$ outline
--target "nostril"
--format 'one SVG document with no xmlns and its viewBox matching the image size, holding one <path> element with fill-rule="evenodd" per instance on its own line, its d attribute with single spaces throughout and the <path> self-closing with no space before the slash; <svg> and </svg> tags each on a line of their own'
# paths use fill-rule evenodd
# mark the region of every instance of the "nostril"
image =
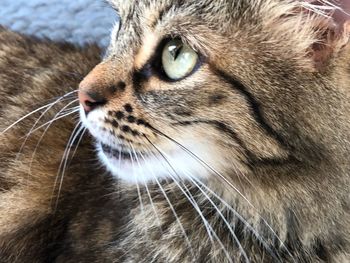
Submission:
<svg viewBox="0 0 350 263">
<path fill-rule="evenodd" d="M 101 94 L 97 92 L 88 92 L 86 93 L 89 99 L 87 100 L 90 101 L 92 103 L 100 105 L 103 104 L 105 104 L 107 100 L 106 97 Z"/>
<path fill-rule="evenodd" d="M 105 104 L 105 101 L 97 102 L 93 101 L 95 102 L 91 101 L 85 101 L 85 105 L 86 105 L 91 108 L 97 108 L 95 107 L 101 106 Z"/>
<path fill-rule="evenodd" d="M 102 106 L 106 104 L 107 103 L 107 99 L 98 93 L 94 92 L 89 92 L 79 91 L 79 101 L 83 107 L 86 113 L 88 113 L 93 110 L 100 106 Z"/>
</svg>

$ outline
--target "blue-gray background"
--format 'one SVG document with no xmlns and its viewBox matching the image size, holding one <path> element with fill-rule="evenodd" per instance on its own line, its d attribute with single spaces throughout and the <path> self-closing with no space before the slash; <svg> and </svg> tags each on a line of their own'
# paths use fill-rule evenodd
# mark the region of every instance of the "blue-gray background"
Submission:
<svg viewBox="0 0 350 263">
<path fill-rule="evenodd" d="M 109 39 L 109 33 L 117 18 L 116 13 L 105 3 L 101 0 L 0 0 L 0 25 L 3 25 L 13 30 L 42 37 L 46 37 L 55 40 L 63 40 L 79 44 L 90 43 L 97 43 L 103 47 L 107 46 Z"/>
</svg>

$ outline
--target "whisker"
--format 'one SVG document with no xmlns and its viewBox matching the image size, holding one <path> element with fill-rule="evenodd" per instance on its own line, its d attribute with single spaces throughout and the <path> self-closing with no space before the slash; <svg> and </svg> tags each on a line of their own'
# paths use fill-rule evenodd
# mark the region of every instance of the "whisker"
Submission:
<svg viewBox="0 0 350 263">
<path fill-rule="evenodd" d="M 32 134 L 35 127 L 46 112 L 46 110 L 34 124 L 31 129 L 27 134 L 17 154 L 16 159 L 16 160 L 19 158 L 20 154 L 22 151 L 31 134 Z M 50 127 L 52 123 L 49 123 L 49 124 L 44 131 L 39 139 L 39 140 L 36 146 L 32 155 L 31 164 L 29 170 L 30 171 L 31 169 L 33 160 L 39 146 L 45 135 Z M 54 117 L 54 120 L 65 108 L 64 106 Z M 73 111 L 71 114 L 74 113 Z"/>
<path fill-rule="evenodd" d="M 57 103 L 62 99 L 78 91 L 72 91 L 60 97 L 60 98 L 53 102 L 46 105 L 42 106 L 31 112 L 22 117 L 15 122 L 9 126 L 3 131 L 0 134 L 2 135 L 7 132 L 7 131 L 11 129 L 16 125 L 32 115 L 46 108 L 51 107 Z"/>
<path fill-rule="evenodd" d="M 255 189 L 258 194 L 259 192 L 255 184 L 254 185 L 250 179 L 243 173 L 240 170 L 235 163 L 236 162 L 232 162 L 231 164 L 234 172 L 236 174 L 239 181 L 242 185 L 242 179 L 241 181 L 242 177 L 250 186 L 251 187 Z M 180 134 L 183 131 L 179 129 L 174 127 Z M 190 153 L 191 151 L 187 149 Z M 252 204 L 249 205 L 253 206 Z M 235 188 L 237 188 L 236 186 Z M 249 204 L 249 201 L 248 202 Z"/>
<path fill-rule="evenodd" d="M 72 161 L 74 157 L 83 138 L 87 130 L 87 128 L 83 128 L 85 129 L 83 130 L 79 139 L 76 146 L 71 158 Z"/>
<path fill-rule="evenodd" d="M 193 258 L 195 258 L 195 255 L 191 244 L 184 228 L 175 210 L 175 209 L 172 204 L 164 189 L 159 181 L 155 176 L 154 178 L 155 180 L 165 198 L 170 207 L 170 208 L 176 219 L 185 238 L 185 240 L 190 250 L 190 252 Z"/>
<path fill-rule="evenodd" d="M 56 121 L 60 120 L 61 119 L 70 115 L 79 111 L 79 109 L 75 110 L 73 110 L 70 112 L 62 115 L 58 114 L 56 114 L 56 116 L 51 120 L 43 124 L 37 128 L 33 130 L 30 134 L 27 134 L 27 136 L 33 133 L 34 133 L 47 125 L 49 125 Z M 66 108 L 72 104 L 77 102 L 79 100 L 74 100 L 64 107 L 65 108 Z"/>
<path fill-rule="evenodd" d="M 192 183 L 194 183 L 197 188 L 200 189 L 203 194 L 206 198 L 212 205 L 218 213 L 223 220 L 226 225 L 231 233 L 236 243 L 239 248 L 240 253 L 242 254 L 246 262 L 250 262 L 250 261 L 240 242 L 230 224 L 217 206 L 209 196 L 209 195 L 204 192 L 195 182 L 195 181 L 190 178 L 192 177 L 189 177 Z"/>
<path fill-rule="evenodd" d="M 119 150 L 119 154 L 118 165 L 120 170 L 121 166 L 122 156 L 121 157 L 122 153 L 122 152 L 123 151 Z"/>
<path fill-rule="evenodd" d="M 157 220 L 159 229 L 160 229 L 160 232 L 163 233 L 161 225 L 161 221 L 160 219 L 154 203 L 149 189 L 147 184 L 145 180 L 144 174 L 142 173 L 143 180 L 145 188 L 153 210 Z M 138 158 L 138 154 L 136 152 L 134 148 L 131 143 L 131 145 L 132 149 L 136 158 L 138 165 L 141 171 L 141 166 Z M 140 154 L 146 164 L 146 161 L 141 153 Z"/>
<path fill-rule="evenodd" d="M 68 158 L 72 147 L 75 141 L 84 128 L 83 125 L 76 133 L 76 134 L 72 140 L 68 148 L 67 155 L 66 153 L 65 161 L 63 167 L 58 191 L 57 196 L 55 207 L 55 211 L 57 210 L 59 199 L 63 183 L 64 178 L 66 171 L 68 162 Z"/>
<path fill-rule="evenodd" d="M 135 174 L 135 169 L 133 155 L 129 148 L 129 153 L 132 165 L 133 170 L 133 174 L 137 189 L 138 198 L 139 198 L 141 214 L 145 217 L 145 210 L 142 197 L 141 190 L 139 184 L 138 179 Z M 148 238 L 148 232 L 145 228 L 145 236 L 147 240 Z M 129 143 L 129 146 L 132 147 L 131 143 Z"/>
<path fill-rule="evenodd" d="M 223 175 L 214 168 L 205 162 L 199 157 L 194 153 L 175 140 L 161 132 L 160 131 L 153 128 L 154 131 L 160 135 L 164 137 L 174 143 L 188 154 L 198 162 L 215 174 L 219 176 L 220 180 L 221 179 L 227 184 L 235 191 L 252 207 L 254 207 L 254 206 L 243 194 L 240 190 L 236 187 Z"/>
<path fill-rule="evenodd" d="M 81 123 L 77 123 L 77 124 L 73 130 L 70 137 L 68 141 L 62 157 L 58 170 L 54 184 L 53 188 L 52 197 L 53 199 L 54 193 L 55 195 L 56 188 L 60 175 L 61 170 L 64 165 L 65 160 L 65 156 L 69 153 L 69 148 L 71 144 L 74 140 L 73 139 L 76 135 L 77 130 L 80 129 L 79 127 Z M 58 205 L 59 193 L 57 196 L 55 207 L 55 212 L 56 210 Z M 52 199 L 51 200 L 52 203 Z"/>
<path fill-rule="evenodd" d="M 194 207 L 198 214 L 201 218 L 203 222 L 213 247 L 215 247 L 213 236 L 215 237 L 219 244 L 222 248 L 229 262 L 233 263 L 233 262 L 227 250 L 213 228 L 212 227 L 203 214 L 198 204 L 195 200 L 193 196 L 188 188 L 185 184 L 186 183 L 182 183 L 182 187 L 180 184 L 170 173 L 169 175 L 173 181 L 189 201 L 193 207 Z M 167 157 L 161 154 L 161 155 L 170 168 L 175 174 L 179 179 L 180 177 L 175 170 L 175 169 L 171 164 Z M 154 156 L 158 159 L 156 155 L 154 153 L 153 156 Z"/>
<path fill-rule="evenodd" d="M 293 256 L 292 254 L 284 243 L 281 239 L 273 229 L 266 219 L 261 216 L 255 206 L 230 182 L 229 182 L 227 178 L 217 171 L 212 167 L 191 151 L 177 141 L 158 130 L 152 127 L 153 131 L 161 136 L 162 136 L 171 141 L 195 160 L 212 172 L 217 175 L 243 198 L 258 214 L 259 217 L 277 239 L 280 243 L 280 244 L 286 251 L 289 256 L 295 261 Z"/>
<path fill-rule="evenodd" d="M 201 192 L 204 192 L 203 188 L 204 188 L 211 194 L 216 198 L 225 206 L 242 222 L 243 222 L 247 229 L 251 231 L 254 235 L 270 254 L 272 256 L 277 260 L 279 259 L 278 255 L 276 255 L 276 253 L 271 250 L 267 242 L 245 219 L 234 209 L 224 200 L 206 185 L 201 181 L 197 178 L 193 176 L 188 174 L 188 177 L 189 175 L 191 181 L 200 189 L 201 189 Z M 198 186 L 199 183 L 202 187 Z"/>
<path fill-rule="evenodd" d="M 135 174 L 135 170 L 133 157 L 131 152 L 129 149 L 129 153 L 132 165 L 133 170 L 133 174 L 135 181 L 137 189 L 138 196 L 140 204 L 141 212 L 144 216 L 144 208 L 142 199 L 141 194 L 140 187 L 138 183 L 138 180 Z"/>
<path fill-rule="evenodd" d="M 77 112 L 80 108 L 80 106 L 76 106 L 74 107 L 68 108 L 63 111 L 62 111 L 60 115 L 62 115 L 66 114 L 70 112 Z"/>
<path fill-rule="evenodd" d="M 191 254 L 194 259 L 195 257 L 195 255 L 191 244 L 184 228 L 181 221 L 178 216 L 175 209 L 172 204 L 169 198 L 161 184 L 155 175 L 152 167 L 148 166 L 146 167 L 150 168 L 150 171 L 154 179 L 162 193 L 172 212 L 177 222 L 184 237 Z"/>
<path fill-rule="evenodd" d="M 246 254 L 231 226 L 227 220 L 219 209 L 215 204 L 210 198 L 211 197 L 206 196 L 206 197 L 208 200 L 216 210 L 228 228 L 237 245 L 243 256 L 246 260 L 246 262 L 250 262 L 247 255 Z M 147 136 L 144 137 L 149 141 L 149 142 L 158 152 L 164 159 L 175 173 L 177 174 L 173 167 L 167 158 L 165 154 L 165 153 L 149 140 Z"/>
<path fill-rule="evenodd" d="M 60 101 L 68 100 L 72 99 L 76 97 L 77 90 L 73 90 L 75 91 L 72 91 L 63 95 L 59 96 L 52 97 L 44 101 L 50 103 L 51 103 L 56 101 L 57 99 L 62 98 L 62 100 Z"/>
</svg>

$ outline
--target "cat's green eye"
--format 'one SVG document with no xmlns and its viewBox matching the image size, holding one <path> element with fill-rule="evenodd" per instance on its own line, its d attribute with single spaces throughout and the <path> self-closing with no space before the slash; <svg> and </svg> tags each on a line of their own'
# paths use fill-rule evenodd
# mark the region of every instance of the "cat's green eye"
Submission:
<svg viewBox="0 0 350 263">
<path fill-rule="evenodd" d="M 165 46 L 162 55 L 162 63 L 163 69 L 165 73 L 170 79 L 175 80 L 179 80 L 186 77 L 193 72 L 198 63 L 199 59 L 198 55 L 192 48 L 185 44 L 181 40 L 173 39 L 168 42 Z"/>
</svg>

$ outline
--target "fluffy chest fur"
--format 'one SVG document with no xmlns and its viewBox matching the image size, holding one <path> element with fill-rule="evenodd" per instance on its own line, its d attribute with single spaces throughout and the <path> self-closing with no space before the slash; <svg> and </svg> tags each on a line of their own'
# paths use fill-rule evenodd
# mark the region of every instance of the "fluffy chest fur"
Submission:
<svg viewBox="0 0 350 263">
<path fill-rule="evenodd" d="M 22 262 L 31 259 L 36 262 L 348 262 L 350 253 L 349 180 L 350 126 L 349 55 L 347 18 L 338 9 L 320 14 L 325 3 L 293 1 L 144 1 L 111 1 L 121 17 L 121 24 L 115 28 L 108 52 L 100 64 L 100 51 L 94 47 L 80 48 L 24 37 L 1 29 L 0 34 L 0 129 L 0 262 Z"/>
</svg>

